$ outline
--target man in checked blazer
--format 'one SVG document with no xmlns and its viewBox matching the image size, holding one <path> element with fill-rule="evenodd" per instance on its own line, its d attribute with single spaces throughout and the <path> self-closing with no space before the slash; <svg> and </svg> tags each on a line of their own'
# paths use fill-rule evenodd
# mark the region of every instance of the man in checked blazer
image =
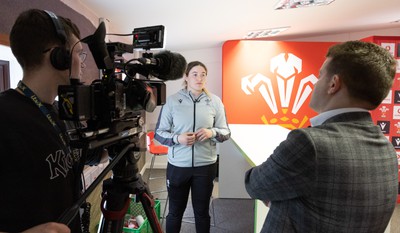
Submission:
<svg viewBox="0 0 400 233">
<path fill-rule="evenodd" d="M 342 232 L 355 233 L 367 232 L 376 233 L 384 232 L 394 211 L 398 189 L 398 165 L 396 153 L 392 145 L 372 121 L 369 111 L 375 109 L 387 95 L 392 85 L 396 70 L 396 61 L 389 52 L 376 44 L 358 41 L 350 41 L 330 47 L 325 61 L 320 70 L 319 79 L 314 88 L 310 103 L 310 107 L 320 114 L 311 119 L 312 127 L 293 130 L 288 135 L 286 140 L 281 143 L 264 163 L 247 171 L 245 177 L 246 190 L 252 198 L 264 201 L 270 208 L 261 232 L 266 233 L 286 233 L 290 232 L 309 233 L 319 232 L 324 233 L 338 233 Z"/>
</svg>

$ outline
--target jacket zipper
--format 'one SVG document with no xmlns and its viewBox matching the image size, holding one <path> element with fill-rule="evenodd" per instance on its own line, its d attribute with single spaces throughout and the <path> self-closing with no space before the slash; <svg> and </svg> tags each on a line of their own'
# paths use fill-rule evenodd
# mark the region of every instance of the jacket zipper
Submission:
<svg viewBox="0 0 400 233">
<path fill-rule="evenodd" d="M 193 116 L 194 121 L 193 122 L 193 130 L 191 131 L 195 132 L 195 128 L 196 116 L 196 103 L 198 102 L 198 98 L 196 99 L 194 99 L 193 102 L 194 103 Z M 194 167 L 194 150 L 195 148 L 193 143 L 192 148 L 192 167 Z"/>
<path fill-rule="evenodd" d="M 200 102 L 200 98 L 202 94 L 199 95 L 198 98 L 194 99 L 189 93 L 189 96 L 192 100 L 194 105 L 193 114 L 193 130 L 192 130 L 194 134 L 196 127 L 195 128 L 196 117 L 196 103 Z M 194 167 L 194 150 L 195 148 L 193 143 L 192 148 L 192 167 Z"/>
</svg>

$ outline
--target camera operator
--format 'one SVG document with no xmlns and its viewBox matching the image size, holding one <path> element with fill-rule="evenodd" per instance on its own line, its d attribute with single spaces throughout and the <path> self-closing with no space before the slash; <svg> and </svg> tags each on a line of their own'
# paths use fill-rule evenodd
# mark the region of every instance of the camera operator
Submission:
<svg viewBox="0 0 400 233">
<path fill-rule="evenodd" d="M 80 177 L 83 167 L 83 157 L 84 153 L 80 150 L 70 148 L 65 125 L 59 118 L 53 106 L 59 85 L 70 85 L 70 78 L 80 78 L 84 64 L 85 54 L 79 41 L 80 32 L 76 25 L 66 18 L 58 17 L 51 12 L 36 9 L 32 9 L 21 13 L 14 24 L 10 33 L 10 43 L 12 51 L 23 69 L 23 76 L 17 88 L 8 90 L 0 93 L 0 104 L 2 111 L 0 115 L 0 181 L 3 187 L 0 196 L 0 231 L 13 232 L 81 232 L 79 214 L 69 226 L 54 222 L 61 216 L 63 212 L 71 207 L 80 195 Z"/>
</svg>

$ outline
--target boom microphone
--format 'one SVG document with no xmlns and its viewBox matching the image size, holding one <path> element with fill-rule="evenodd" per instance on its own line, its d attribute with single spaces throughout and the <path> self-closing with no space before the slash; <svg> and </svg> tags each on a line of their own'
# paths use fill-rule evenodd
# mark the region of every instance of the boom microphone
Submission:
<svg viewBox="0 0 400 233">
<path fill-rule="evenodd" d="M 181 54 L 177 53 L 173 53 L 166 50 L 167 51 L 162 51 L 154 55 L 154 58 L 139 58 L 138 61 L 144 65 L 151 67 L 150 74 L 162 80 L 176 80 L 182 78 L 186 68 L 187 63 L 185 58 Z"/>
</svg>

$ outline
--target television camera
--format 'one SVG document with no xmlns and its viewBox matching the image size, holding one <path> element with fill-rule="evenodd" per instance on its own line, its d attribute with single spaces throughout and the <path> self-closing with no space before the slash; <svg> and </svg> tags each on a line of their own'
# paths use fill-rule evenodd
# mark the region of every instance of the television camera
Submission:
<svg viewBox="0 0 400 233">
<path fill-rule="evenodd" d="M 72 208 L 60 217 L 59 222 L 69 224 L 89 195 L 111 169 L 113 173 L 113 178 L 103 181 L 103 201 L 101 207 L 104 216 L 101 220 L 100 232 L 122 232 L 123 218 L 130 200 L 129 195 L 136 194 L 136 200 L 141 202 L 154 232 L 162 232 L 153 209 L 154 203 L 147 185 L 142 180 L 137 164 L 140 157 L 140 151 L 146 150 L 140 144 L 144 122 L 143 111 L 151 112 L 159 105 L 164 105 L 166 96 L 166 87 L 164 81 L 175 80 L 182 77 L 186 68 L 186 60 L 182 55 L 168 51 L 162 51 L 154 55 L 148 51 L 153 48 L 163 48 L 164 26 L 159 26 L 140 28 L 133 30 L 133 41 L 132 45 L 116 42 L 105 43 L 106 28 L 103 21 L 93 34 L 80 41 L 88 45 L 96 64 L 102 75 L 102 79 L 96 79 L 89 85 L 84 85 L 77 80 L 71 79 L 71 85 L 59 86 L 58 92 L 59 100 L 59 115 L 61 119 L 74 122 L 75 126 L 67 132 L 72 146 L 86 150 L 107 149 L 110 159 L 110 163 L 90 186 Z M 123 55 L 127 53 L 132 53 L 135 48 L 141 48 L 145 50 L 142 57 L 126 60 Z"/>
<path fill-rule="evenodd" d="M 137 132 L 132 125 L 140 126 L 144 123 L 141 119 L 140 114 L 142 110 L 152 112 L 156 106 L 165 104 L 166 87 L 164 81 L 182 78 L 186 65 L 186 60 L 182 55 L 163 50 L 153 57 L 152 53 L 144 52 L 143 57 L 124 61 L 122 54 L 127 53 L 132 53 L 135 48 L 143 48 L 147 50 L 163 45 L 164 26 L 158 26 L 135 29 L 133 33 L 134 37 L 133 44 L 129 45 L 118 42 L 114 43 L 105 43 L 105 26 L 102 22 L 94 34 L 83 39 L 82 42 L 87 43 L 93 56 L 97 66 L 102 71 L 102 78 L 93 81 L 91 85 L 83 85 L 77 80 L 71 80 L 71 85 L 58 86 L 60 119 L 74 121 L 86 121 L 86 127 L 79 127 L 74 131 L 69 132 L 73 141 L 83 141 L 90 142 L 90 148 L 95 148 L 103 145 L 93 142 L 108 138 L 112 143 L 112 138 L 118 139 L 122 136 L 129 136 Z M 155 76 L 158 80 L 150 79 Z"/>
</svg>

